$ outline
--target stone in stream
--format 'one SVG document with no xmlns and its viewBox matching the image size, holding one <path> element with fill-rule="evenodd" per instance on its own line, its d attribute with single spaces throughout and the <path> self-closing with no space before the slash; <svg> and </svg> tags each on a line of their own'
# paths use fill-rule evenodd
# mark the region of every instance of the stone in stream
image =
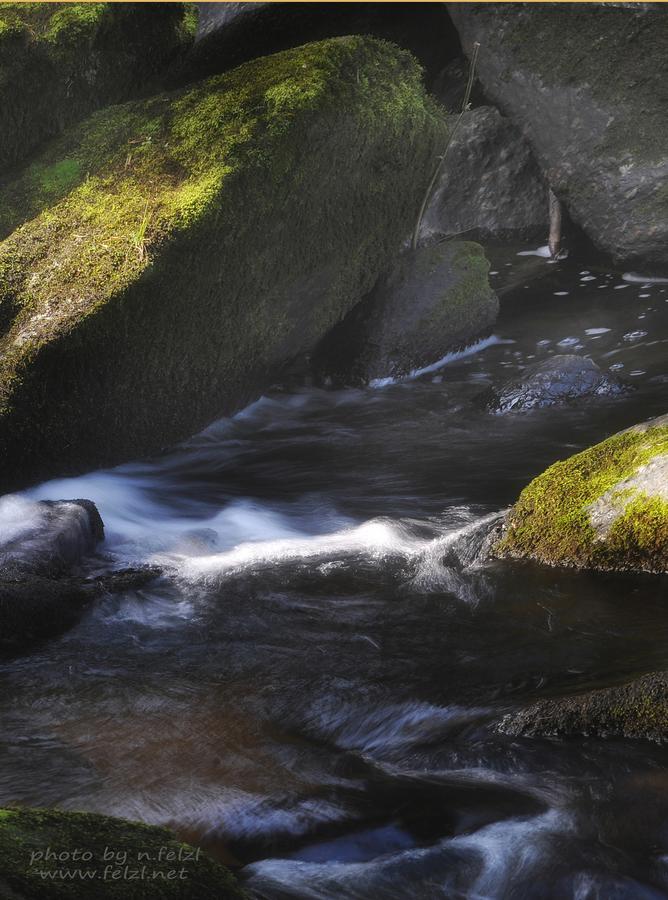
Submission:
<svg viewBox="0 0 668 900">
<path fill-rule="evenodd" d="M 495 412 L 506 412 L 548 407 L 594 397 L 614 397 L 624 392 L 625 388 L 620 381 L 613 376 L 603 372 L 591 359 L 575 355 L 556 355 L 542 362 L 529 367 L 520 377 L 509 381 L 498 390 L 493 390 L 488 400 L 488 407 Z"/>
<path fill-rule="evenodd" d="M 548 225 L 547 187 L 542 177 L 529 144 L 515 124 L 491 106 L 481 106 L 465 113 L 448 151 L 447 159 L 422 222 L 421 237 L 424 241 L 434 234 L 455 235 L 470 232 L 482 237 L 545 237 Z"/>
<path fill-rule="evenodd" d="M 155 3 L 148 9 L 140 3 L 74 3 L 62 4 L 36 3 L 3 3 L 0 7 L 0 169 L 13 165 L 29 155 L 41 143 L 101 107 L 159 87 L 161 77 L 193 41 L 197 21 L 192 5 L 183 3 Z M 75 160 L 63 160 L 50 168 L 37 165 L 34 170 L 35 182 L 46 191 L 59 183 L 76 181 L 78 173 Z"/>
<path fill-rule="evenodd" d="M 553 465 L 526 487 L 508 515 L 500 538 L 492 548 L 492 556 L 534 560 L 550 565 L 610 571 L 626 571 L 668 574 L 668 414 L 621 432 L 596 445 Z"/>
<path fill-rule="evenodd" d="M 313 365 L 318 377 L 339 384 L 365 384 L 375 379 L 403 376 L 414 370 L 434 363 L 451 350 L 460 348 L 488 331 L 494 323 L 498 310 L 498 300 L 488 282 L 489 265 L 480 246 L 473 242 L 439 242 L 408 251 L 398 257 L 390 273 L 382 277 L 369 295 L 338 325 L 323 340 L 314 354 Z"/>
<path fill-rule="evenodd" d="M 284 366 L 312 350 L 320 338 L 367 293 L 398 250 L 420 204 L 445 127 L 435 103 L 425 93 L 418 64 L 407 52 L 370 38 L 347 37 L 307 45 L 263 58 L 185 89 L 106 109 L 61 136 L 0 190 L 0 397 L 0 492 L 54 475 L 112 464 L 158 451 L 251 401 L 278 379 Z M 49 181 L 47 191 L 38 175 L 65 166 L 77 175 L 67 182 Z"/>
<path fill-rule="evenodd" d="M 459 32 L 464 50 L 469 54 L 475 41 L 482 43 L 476 72 L 487 95 L 521 130 L 531 144 L 543 174 L 574 220 L 601 249 L 619 260 L 639 259 L 668 266 L 668 121 L 665 111 L 665 86 L 668 81 L 668 20 L 658 4 L 560 4 L 536 5 L 448 3 L 447 8 Z"/>
<path fill-rule="evenodd" d="M 530 737 L 553 737 L 584 736 L 637 738 L 663 742 L 668 739 L 668 672 L 660 671 L 645 675 L 626 684 L 599 689 L 557 699 L 544 699 L 516 712 L 507 714 L 497 726 L 497 730 L 508 735 Z"/>
<path fill-rule="evenodd" d="M 52 900 L 66 896 L 72 900 L 163 900 L 242 900 L 248 896 L 227 869 L 196 848 L 182 842 L 168 829 L 96 814 L 52 809 L 0 808 L 0 895 L 4 898 L 40 898 Z"/>
</svg>

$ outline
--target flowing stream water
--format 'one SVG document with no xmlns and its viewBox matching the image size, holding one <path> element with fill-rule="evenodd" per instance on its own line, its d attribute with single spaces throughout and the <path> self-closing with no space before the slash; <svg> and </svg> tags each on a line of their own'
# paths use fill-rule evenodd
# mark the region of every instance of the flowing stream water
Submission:
<svg viewBox="0 0 668 900">
<path fill-rule="evenodd" d="M 668 285 L 621 278 L 623 274 L 576 258 L 553 265 L 508 245 L 490 250 L 503 309 L 492 338 L 416 378 L 361 390 L 277 389 L 232 418 L 225 418 L 163 457 L 39 486 L 25 494 L 31 498 L 89 497 L 98 504 L 108 535 L 89 572 L 149 562 L 163 567 L 164 577 L 141 589 L 102 598 L 73 630 L 22 657 L 0 661 L 0 805 L 15 803 L 102 812 L 171 826 L 233 866 L 255 896 L 267 898 L 651 898 L 668 896 L 668 778 L 666 750 L 655 744 L 609 739 L 523 739 L 504 736 L 494 728 L 502 714 L 535 699 L 618 682 L 637 673 L 668 666 L 666 579 L 556 571 L 527 564 L 476 564 L 460 552 L 478 522 L 509 506 L 529 480 L 552 462 L 645 418 L 664 413 L 668 363 Z M 627 395 L 561 407 L 493 416 L 478 399 L 486 389 L 518 374 L 524 366 L 559 352 L 582 353 L 628 380 Z"/>
</svg>

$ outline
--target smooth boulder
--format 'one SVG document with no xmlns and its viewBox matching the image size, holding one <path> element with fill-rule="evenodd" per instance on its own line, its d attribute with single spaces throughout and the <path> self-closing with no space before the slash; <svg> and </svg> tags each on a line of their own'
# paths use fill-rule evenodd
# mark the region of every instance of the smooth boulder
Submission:
<svg viewBox="0 0 668 900">
<path fill-rule="evenodd" d="M 424 93 L 419 66 L 407 52 L 373 39 L 350 37 L 315 43 L 258 60 L 185 89 L 104 110 L 60 138 L 0 192 L 0 366 L 0 491 L 56 474 L 108 465 L 155 452 L 248 403 L 278 379 L 283 366 L 305 353 L 368 292 L 395 254 L 417 212 L 445 126 L 433 101 Z M 71 178 L 45 192 L 43 173 L 61 169 L 67 163 Z"/>
<path fill-rule="evenodd" d="M 67 897 L 73 900 L 169 900 L 241 900 L 248 896 L 228 870 L 197 848 L 183 843 L 168 829 L 96 814 L 52 809 L 0 808 L 0 895 L 4 898 L 39 898 L 51 900 Z"/>
<path fill-rule="evenodd" d="M 371 293 L 321 342 L 314 355 L 313 365 L 319 379 L 339 384 L 358 385 L 389 377 L 400 377 L 436 362 L 450 350 L 458 349 L 490 329 L 498 313 L 498 301 L 488 282 L 489 265 L 480 246 L 470 242 L 442 242 L 407 251 L 398 257 L 393 267 L 378 282 Z"/>
<path fill-rule="evenodd" d="M 470 110 L 464 114 L 454 138 L 448 149 L 447 158 L 424 216 L 421 231 L 422 241 L 433 235 L 457 235 L 467 233 L 480 238 L 545 237 L 548 229 L 548 196 L 547 189 L 529 144 L 516 125 L 492 106 L 485 105 Z"/>
<path fill-rule="evenodd" d="M 523 709 L 506 715 L 498 725 L 498 731 L 509 735 L 527 737 L 562 737 L 583 736 L 643 739 L 664 742 L 668 739 L 668 673 L 661 671 L 645 675 L 626 684 L 589 691 L 562 698 L 541 700 Z"/>
<path fill-rule="evenodd" d="M 459 32 L 465 52 L 470 54 L 474 41 L 481 43 L 477 73 L 488 97 L 526 134 L 546 179 L 568 210 L 571 217 L 600 248 L 619 261 L 641 260 L 648 264 L 668 265 L 668 193 L 668 122 L 665 112 L 665 86 L 668 81 L 668 22 L 659 4 L 483 4 L 450 3 L 446 5 Z"/>
<path fill-rule="evenodd" d="M 624 392 L 624 387 L 618 379 L 602 371 L 591 359 L 575 355 L 556 355 L 540 363 L 528 367 L 521 377 L 511 380 L 497 390 L 493 390 L 488 400 L 488 408 L 499 413 L 549 407 L 596 397 L 614 397 Z"/>
<path fill-rule="evenodd" d="M 550 565 L 611 571 L 648 572 L 658 574 L 668 573 L 668 414 L 621 432 L 590 448 L 550 467 L 527 486 L 508 515 L 502 534 L 492 551 L 495 556 L 534 560 Z"/>
<path fill-rule="evenodd" d="M 153 3 L 150 8 L 140 3 L 2 3 L 0 7 L 0 169 L 16 164 L 43 142 L 100 107 L 157 89 L 166 69 L 175 63 L 193 41 L 196 27 L 196 11 L 191 3 Z M 65 171 L 52 177 L 65 177 Z"/>
</svg>

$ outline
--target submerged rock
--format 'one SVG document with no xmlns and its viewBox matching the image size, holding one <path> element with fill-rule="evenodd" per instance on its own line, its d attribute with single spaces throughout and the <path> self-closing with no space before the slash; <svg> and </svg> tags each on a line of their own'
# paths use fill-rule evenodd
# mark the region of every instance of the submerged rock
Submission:
<svg viewBox="0 0 668 900">
<path fill-rule="evenodd" d="M 481 106 L 464 114 L 455 136 L 448 149 L 447 159 L 422 223 L 421 234 L 424 239 L 433 234 L 453 235 L 472 232 L 483 237 L 546 236 L 548 228 L 548 191 L 529 144 L 514 123 L 489 106 Z"/>
<path fill-rule="evenodd" d="M 666 184 L 668 180 L 668 149 L 665 107 L 665 85 L 668 80 L 668 32 L 664 11 L 656 4 L 611 7 L 598 4 L 480 4 L 448 3 L 448 9 L 462 39 L 464 50 L 469 53 L 475 40 L 481 43 L 477 72 L 487 95 L 519 126 L 530 141 L 547 181 L 568 209 L 571 217 L 600 248 L 619 260 L 638 259 L 668 265 L 668 225 Z"/>
<path fill-rule="evenodd" d="M 60 138 L 0 193 L 0 382 L 0 491 L 43 477 L 109 464 L 158 451 L 250 401 L 279 377 L 282 365 L 306 352 L 368 292 L 397 249 L 417 211 L 445 125 L 422 86 L 419 66 L 409 54 L 376 40 L 352 37 L 311 44 L 251 63 L 183 90 L 104 110 Z M 65 165 L 78 174 L 66 184 L 42 179 L 39 173 L 59 171 Z"/>
<path fill-rule="evenodd" d="M 0 169 L 16 163 L 29 154 L 37 145 L 100 107 L 125 100 L 133 94 L 147 93 L 170 63 L 193 41 L 196 24 L 194 5 L 179 3 L 154 3 L 149 9 L 140 3 L 3 3 L 0 7 Z M 57 169 L 41 172 L 44 182 L 75 180 L 76 174 L 66 161 Z"/>
<path fill-rule="evenodd" d="M 668 414 L 622 432 L 566 460 L 555 463 L 525 489 L 508 516 L 503 535 L 493 550 L 494 555 L 532 559 L 546 564 L 614 571 L 641 571 L 653 573 L 668 573 Z"/>
<path fill-rule="evenodd" d="M 489 408 L 497 412 L 502 412 L 547 407 L 598 396 L 616 396 L 624 391 L 624 386 L 615 377 L 603 372 L 591 359 L 575 355 L 556 355 L 527 369 L 520 378 L 511 380 L 497 391 L 493 391 L 488 403 Z"/>
<path fill-rule="evenodd" d="M 322 341 L 314 356 L 314 369 L 321 379 L 328 378 L 339 384 L 365 384 L 375 379 L 404 376 L 414 370 L 434 363 L 450 350 L 459 348 L 488 330 L 494 322 L 498 311 L 498 301 L 488 282 L 489 265 L 480 246 L 469 242 L 442 242 L 400 255 L 389 274 L 381 278 L 371 293 L 338 325 Z"/>
<path fill-rule="evenodd" d="M 662 742 L 668 740 L 668 672 L 655 672 L 623 685 L 590 691 L 563 698 L 542 700 L 522 710 L 506 715 L 498 725 L 498 731 L 509 735 L 532 737 L 557 736 L 584 736 L 638 738 Z"/>
<path fill-rule="evenodd" d="M 167 829 L 95 814 L 50 809 L 0 808 L 0 895 L 9 898 L 42 898 L 52 900 L 66 896 L 72 900 L 95 898 L 125 900 L 167 900 L 172 897 L 181 900 L 241 900 L 247 896 L 227 869 L 195 848 L 181 842 Z"/>
</svg>

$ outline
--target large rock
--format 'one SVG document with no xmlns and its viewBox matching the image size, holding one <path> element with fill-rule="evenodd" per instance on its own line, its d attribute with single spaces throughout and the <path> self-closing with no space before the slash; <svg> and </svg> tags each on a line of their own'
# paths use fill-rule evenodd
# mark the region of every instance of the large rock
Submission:
<svg viewBox="0 0 668 900">
<path fill-rule="evenodd" d="M 167 829 L 100 815 L 50 809 L 0 808 L 0 895 L 4 898 L 36 898 L 51 900 L 67 897 L 73 900 L 134 900 L 242 900 L 248 895 L 239 886 L 229 871 L 196 848 L 181 842 Z"/>
<path fill-rule="evenodd" d="M 546 564 L 614 571 L 668 572 L 668 416 L 662 416 L 622 432 L 564 461 L 555 463 L 526 488 L 509 514 L 503 535 L 493 550 L 494 555 L 533 559 Z"/>
<path fill-rule="evenodd" d="M 8 496 L 0 499 L 0 649 L 23 649 L 34 641 L 60 634 L 75 624 L 101 585 L 88 583 L 82 578 L 71 577 L 71 573 L 84 558 L 93 551 L 104 535 L 103 525 L 95 504 L 86 500 L 60 501 L 31 501 L 21 497 Z"/>
<path fill-rule="evenodd" d="M 188 89 L 104 110 L 59 139 L 0 194 L 0 301 L 0 490 L 56 473 L 79 470 L 154 452 L 250 401 L 278 377 L 284 363 L 306 352 L 367 293 L 398 248 L 418 208 L 445 125 L 422 88 L 419 67 L 410 55 L 382 41 L 352 37 L 311 44 L 251 63 Z M 67 170 L 67 180 L 45 177 Z"/>
<path fill-rule="evenodd" d="M 323 339 L 314 356 L 314 368 L 320 379 L 327 378 L 338 384 L 365 384 L 375 379 L 402 376 L 438 361 L 450 350 L 460 348 L 488 330 L 494 322 L 498 311 L 498 301 L 488 282 L 489 265 L 480 246 L 469 242 L 442 242 L 402 253 L 388 274 L 381 278 L 371 293 L 338 325 Z"/>
<path fill-rule="evenodd" d="M 586 692 L 563 698 L 542 700 L 516 712 L 506 715 L 498 725 L 498 730 L 506 734 L 526 737 L 581 736 L 637 738 L 665 742 L 668 738 L 668 672 L 654 672 L 626 684 Z"/>
<path fill-rule="evenodd" d="M 477 74 L 490 98 L 525 131 L 548 182 L 566 205 L 572 217 L 599 246 L 619 260 L 639 260 L 668 265 L 668 139 L 668 121 L 665 114 L 665 86 L 668 81 L 668 20 L 659 5 L 609 8 L 607 4 L 447 4 L 468 53 L 474 41 L 481 42 Z"/>
<path fill-rule="evenodd" d="M 78 564 L 82 558 L 93 552 L 96 546 L 104 537 L 104 525 L 95 504 L 88 500 L 33 501 L 17 496 L 0 497 L 0 573 L 6 572 L 8 568 L 50 577 L 62 575 Z"/>
<path fill-rule="evenodd" d="M 210 3 L 198 3 L 200 14 L 196 44 L 179 76 L 182 81 L 192 80 L 227 70 L 250 59 L 324 38 L 356 34 L 376 37 L 391 41 L 412 52 L 424 68 L 429 85 L 446 60 L 462 53 L 457 33 L 443 4 L 416 2 L 378 3 L 370 2 L 294 2 Z"/>
<path fill-rule="evenodd" d="M 521 377 L 510 380 L 500 388 L 492 391 L 488 403 L 489 408 L 496 412 L 506 412 L 548 407 L 595 397 L 614 397 L 624 392 L 624 387 L 618 379 L 602 371 L 591 359 L 575 355 L 556 355 L 544 361 L 528 367 Z"/>
<path fill-rule="evenodd" d="M 19 161 L 43 141 L 102 106 L 119 102 L 134 94 L 148 92 L 165 70 L 193 40 L 197 17 L 186 3 L 154 3 L 148 8 L 140 3 L 3 3 L 0 7 L 0 169 Z"/>
<path fill-rule="evenodd" d="M 447 158 L 422 222 L 421 235 L 423 240 L 434 234 L 455 235 L 469 232 L 481 237 L 546 237 L 548 228 L 548 192 L 529 144 L 516 125 L 491 106 L 481 106 L 465 113 L 454 138 L 448 149 Z"/>
</svg>

